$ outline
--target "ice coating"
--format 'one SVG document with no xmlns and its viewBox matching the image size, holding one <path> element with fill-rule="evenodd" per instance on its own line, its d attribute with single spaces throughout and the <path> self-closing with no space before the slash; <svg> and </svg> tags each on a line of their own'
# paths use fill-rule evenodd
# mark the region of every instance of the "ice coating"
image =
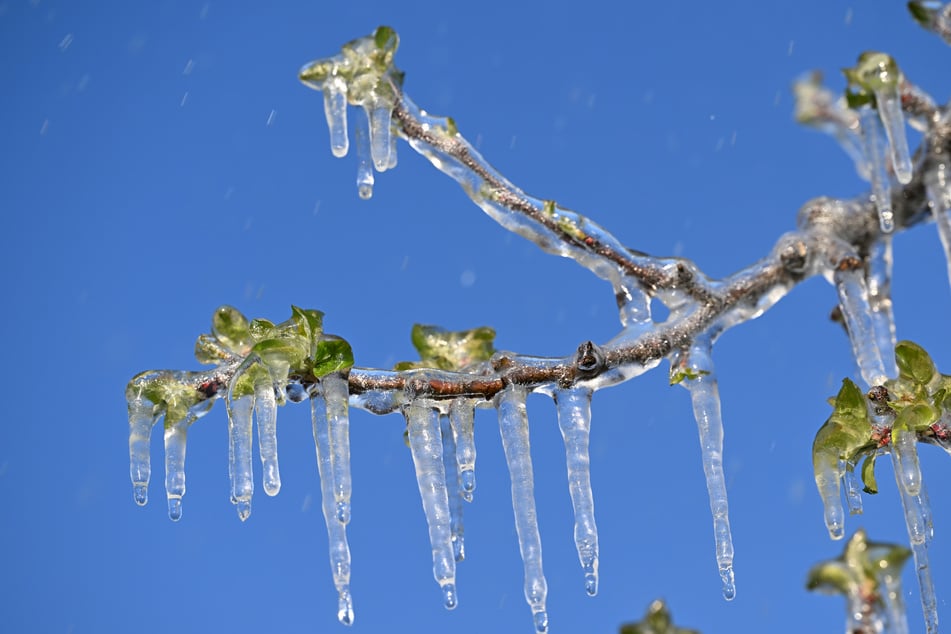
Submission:
<svg viewBox="0 0 951 634">
<path fill-rule="evenodd" d="M 905 517 L 907 530 L 915 565 L 927 634 L 938 634 L 937 601 L 932 578 L 928 553 L 928 543 L 930 535 L 929 518 L 931 514 L 924 495 L 911 495 L 906 489 L 901 474 L 902 468 L 896 451 L 892 451 L 891 454 L 899 492 Z"/>
<path fill-rule="evenodd" d="M 354 617 L 352 599 L 349 586 L 351 567 L 351 560 L 345 525 L 337 520 L 333 462 L 326 400 L 319 393 L 311 396 L 311 415 L 322 501 L 322 510 L 328 534 L 330 564 L 335 588 L 338 594 L 338 620 L 345 625 L 352 625 Z"/>
<path fill-rule="evenodd" d="M 474 428 L 473 424 L 474 410 L 472 403 L 463 398 L 457 398 L 451 402 L 449 410 L 449 418 L 456 448 L 456 458 L 460 474 L 461 493 L 464 500 L 468 502 L 472 501 L 476 483 L 474 471 L 476 456 L 476 450 L 474 442 Z"/>
<path fill-rule="evenodd" d="M 355 123 L 355 139 L 358 164 L 356 181 L 358 190 L 358 194 L 361 199 L 368 199 L 372 197 L 374 181 L 373 170 L 371 166 L 371 152 L 369 136 L 369 125 L 367 119 L 358 117 Z"/>
<path fill-rule="evenodd" d="M 891 161 L 896 178 L 902 185 L 910 183 L 913 175 L 913 168 L 905 131 L 905 122 L 902 110 L 900 95 L 897 84 L 889 84 L 888 88 L 882 88 L 874 91 L 879 117 L 885 130 L 890 150 Z"/>
<path fill-rule="evenodd" d="M 893 430 L 891 435 L 892 443 L 892 451 L 896 458 L 897 475 L 901 484 L 910 496 L 919 496 L 921 489 L 922 479 L 917 450 L 917 436 L 915 432 L 907 430 Z"/>
<path fill-rule="evenodd" d="M 599 555 L 598 536 L 594 515 L 594 506 L 590 475 L 589 441 L 591 417 L 590 406 L 592 392 L 582 388 L 569 390 L 558 390 L 554 393 L 560 430 L 565 444 L 569 489 L 575 516 L 574 538 L 585 579 L 585 588 L 588 595 L 597 595 Z"/>
<path fill-rule="evenodd" d="M 333 480 L 337 520 L 344 524 L 349 523 L 352 488 L 350 458 L 349 427 L 349 392 L 346 378 L 339 374 L 331 374 L 321 378 L 321 390 L 326 403 L 326 410 L 329 427 Z"/>
<path fill-rule="evenodd" d="M 946 259 L 947 264 L 949 281 L 951 281 L 951 166 L 946 158 L 946 162 L 925 173 L 924 180 L 926 194 L 930 204 Z"/>
<path fill-rule="evenodd" d="M 879 117 L 874 109 L 867 107 L 860 110 L 860 117 L 863 152 L 872 189 L 874 200 L 879 217 L 880 228 L 885 234 L 894 231 L 894 215 L 892 207 L 891 193 L 888 175 L 885 171 L 885 164 L 883 152 Z"/>
<path fill-rule="evenodd" d="M 851 269 L 841 266 L 834 274 L 834 281 L 839 297 L 839 303 L 852 346 L 853 355 L 857 363 L 864 381 L 870 386 L 881 385 L 888 379 L 883 359 L 894 355 L 892 350 L 881 350 L 879 346 L 883 338 L 878 336 L 871 316 L 872 310 L 869 304 L 868 292 L 864 277 L 864 272 L 861 268 Z"/>
<path fill-rule="evenodd" d="M 327 79 L 323 89 L 325 114 L 328 126 L 332 154 L 337 157 L 344 157 L 348 153 L 349 143 L 347 124 L 347 85 L 344 79 L 336 75 Z"/>
<path fill-rule="evenodd" d="M 433 404 L 416 400 L 404 408 L 408 429 L 408 437 L 423 507 L 429 530 L 433 561 L 433 574 L 443 592 L 445 608 L 452 609 L 457 605 L 455 590 L 455 558 L 452 541 L 451 518 L 443 459 L 443 446 L 438 412 L 433 408 Z"/>
<path fill-rule="evenodd" d="M 386 104 L 380 103 L 364 106 L 368 123 L 370 152 L 374 167 L 379 172 L 383 172 L 390 168 L 390 152 L 393 145 L 391 141 L 391 122 L 392 108 Z"/>
<path fill-rule="evenodd" d="M 837 540 L 844 538 L 845 518 L 841 498 L 841 485 L 842 473 L 841 462 L 837 453 L 828 451 L 815 454 L 814 458 L 815 468 L 815 478 L 818 491 L 823 504 L 825 524 L 832 539 Z"/>
<path fill-rule="evenodd" d="M 731 600 L 735 597 L 733 566 L 734 551 L 730 526 L 727 493 L 722 463 L 723 439 L 723 429 L 717 381 L 710 353 L 710 343 L 700 342 L 691 349 L 689 359 L 695 378 L 687 378 L 682 383 L 690 392 L 700 440 L 702 457 L 714 527 L 716 558 L 721 578 L 724 599 Z"/>
<path fill-rule="evenodd" d="M 446 487 L 450 513 L 452 542 L 454 557 L 457 562 L 463 561 L 465 557 L 464 540 L 463 509 L 463 500 L 460 482 L 460 475 L 457 460 L 457 452 L 452 428 L 448 416 L 440 415 L 440 430 L 442 442 L 442 455 L 446 480 Z"/>
<path fill-rule="evenodd" d="M 128 400 L 130 469 L 130 475 L 133 486 L 133 492 L 135 503 L 141 506 L 147 503 L 151 470 L 150 463 L 150 439 L 152 428 L 158 418 L 153 414 L 154 404 L 146 398 L 139 396 Z"/>
<path fill-rule="evenodd" d="M 169 518 L 173 521 L 178 521 L 182 514 L 182 499 L 185 493 L 185 462 L 187 431 L 192 419 L 187 419 L 165 424 L 164 436 L 165 454 L 165 484 Z"/>
<path fill-rule="evenodd" d="M 546 609 L 547 583 L 543 573 L 541 541 L 538 528 L 534 495 L 534 485 L 526 405 L 526 393 L 524 389 L 513 385 L 506 388 L 496 397 L 503 448 L 512 484 L 512 497 L 516 528 L 525 575 L 524 594 L 532 612 L 536 631 L 540 633 L 548 632 L 548 618 Z"/>
<path fill-rule="evenodd" d="M 260 457 L 262 464 L 262 471 L 263 487 L 267 495 L 273 496 L 280 492 L 281 482 L 278 463 L 278 454 L 276 428 L 277 405 L 273 385 L 268 381 L 261 381 L 254 386 L 254 405 L 258 436 Z"/>
<path fill-rule="evenodd" d="M 252 413 L 255 399 L 251 396 L 244 396 L 226 400 L 228 416 L 229 446 L 229 471 L 231 482 L 231 501 L 236 507 L 239 518 L 244 521 L 249 517 L 251 510 L 251 500 L 253 492 L 252 437 Z"/>
</svg>

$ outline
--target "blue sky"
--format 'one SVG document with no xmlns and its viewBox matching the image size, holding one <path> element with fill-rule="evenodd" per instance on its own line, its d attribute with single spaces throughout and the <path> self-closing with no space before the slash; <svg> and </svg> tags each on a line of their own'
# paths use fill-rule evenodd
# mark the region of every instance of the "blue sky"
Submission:
<svg viewBox="0 0 951 634">
<path fill-rule="evenodd" d="M 619 9 L 606 2 L 550 3 L 542 10 L 493 0 L 477 3 L 157 3 L 0 1 L 0 81 L 5 87 L 0 125 L 0 254 L 7 356 L 1 379 L 11 392 L 0 437 L 0 620 L 10 632 L 344 632 L 337 622 L 307 407 L 287 406 L 278 417 L 283 490 L 275 499 L 257 492 L 251 518 L 242 525 L 228 500 L 226 419 L 221 404 L 190 431 L 183 520 L 172 524 L 165 515 L 159 435 L 154 438 L 152 503 L 134 506 L 129 479 L 124 385 L 145 368 L 196 369 L 191 347 L 219 304 L 233 304 L 249 315 L 285 320 L 291 303 L 326 311 L 325 326 L 351 341 L 359 366 L 384 367 L 414 356 L 408 334 L 414 321 L 459 329 L 489 324 L 498 331 L 497 347 L 529 354 L 564 355 L 585 340 L 606 341 L 619 329 L 610 288 L 570 261 L 556 259 L 498 227 L 467 201 L 458 187 L 401 144 L 398 169 L 378 176 L 373 200 L 356 197 L 354 159 L 331 157 L 320 96 L 296 82 L 297 68 L 384 23 L 398 29 L 407 91 L 423 109 L 453 117 L 491 163 L 524 189 L 596 218 L 629 246 L 658 255 L 684 255 L 713 276 L 723 276 L 764 256 L 804 202 L 815 195 L 851 196 L 867 189 L 832 140 L 794 125 L 789 85 L 801 72 L 821 68 L 834 86 L 861 50 L 892 52 L 908 76 L 940 99 L 947 98 L 947 48 L 908 19 L 902 2 L 654 3 Z M 601 591 L 587 598 L 574 549 L 563 450 L 551 403 L 538 396 L 528 401 L 552 632 L 613 632 L 659 596 L 667 599 L 679 624 L 708 632 L 839 630 L 843 601 L 805 593 L 807 568 L 842 549 L 828 540 L 808 458 L 813 435 L 830 410 L 824 401 L 853 370 L 845 334 L 826 318 L 836 299 L 831 287 L 817 279 L 804 284 L 762 318 L 725 334 L 715 349 L 726 429 L 725 461 L 736 550 L 737 599 L 728 605 L 721 597 L 697 438 L 686 390 L 668 387 L 665 368 L 596 395 L 593 406 L 592 473 L 601 543 Z M 476 423 L 478 489 L 466 513 L 467 561 L 458 569 L 459 608 L 446 613 L 432 576 L 428 539 L 400 417 L 352 413 L 354 499 L 350 538 L 356 618 L 353 632 L 531 631 L 501 447 L 493 412 L 481 412 Z M 922 343 L 951 372 L 948 279 L 933 225 L 897 237 L 894 288 L 899 336 Z M 950 619 L 951 556 L 948 458 L 927 447 L 921 451 L 938 533 L 931 551 L 941 614 Z M 906 535 L 888 465 L 881 464 L 882 491 L 847 528 L 866 527 L 874 540 L 904 542 Z M 913 632 L 922 628 L 916 589 L 907 599 Z"/>
</svg>

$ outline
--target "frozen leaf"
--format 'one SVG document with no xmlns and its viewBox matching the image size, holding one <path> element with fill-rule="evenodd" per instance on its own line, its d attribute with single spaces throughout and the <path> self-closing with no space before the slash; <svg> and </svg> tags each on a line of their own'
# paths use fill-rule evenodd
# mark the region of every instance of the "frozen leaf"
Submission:
<svg viewBox="0 0 951 634">
<path fill-rule="evenodd" d="M 403 362 L 397 365 L 398 370 L 417 368 L 434 368 L 444 370 L 458 370 L 489 359 L 495 351 L 493 346 L 495 331 L 487 326 L 461 331 L 449 331 L 436 326 L 417 324 L 412 329 L 411 340 L 420 356 L 420 362 Z"/>
<path fill-rule="evenodd" d="M 895 350 L 895 356 L 899 371 L 901 377 L 909 380 L 919 385 L 925 386 L 930 383 L 936 372 L 935 366 L 930 356 L 921 346 L 907 340 L 897 343 Z"/>
</svg>

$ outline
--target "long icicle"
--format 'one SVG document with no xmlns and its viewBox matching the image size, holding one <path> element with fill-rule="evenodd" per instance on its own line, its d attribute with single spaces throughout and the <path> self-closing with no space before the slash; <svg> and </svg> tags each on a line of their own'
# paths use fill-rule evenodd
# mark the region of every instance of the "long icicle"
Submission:
<svg viewBox="0 0 951 634">
<path fill-rule="evenodd" d="M 334 585 L 338 594 L 338 620 L 345 625 L 352 625 L 354 618 L 353 603 L 349 588 L 351 568 L 351 560 L 345 525 L 337 520 L 333 465 L 329 425 L 327 412 L 328 404 L 322 395 L 314 393 L 311 398 L 311 415 L 322 501 L 322 510 L 328 534 L 330 565 L 332 572 Z"/>
<path fill-rule="evenodd" d="M 502 442 L 512 484 L 512 499 L 520 551 L 525 570 L 524 595 L 532 611 L 536 632 L 543 633 L 548 631 L 548 617 L 546 609 L 547 583 L 543 573 L 541 541 L 538 526 L 534 495 L 534 487 L 526 405 L 527 394 L 523 388 L 511 384 L 502 391 L 497 398 L 497 404 Z"/>
<path fill-rule="evenodd" d="M 897 486 L 902 504 L 919 584 L 919 589 L 927 634 L 938 634 L 937 602 L 931 572 L 927 549 L 929 538 L 928 518 L 930 514 L 922 495 L 915 496 L 908 493 L 902 480 L 901 467 L 897 451 L 892 450 L 891 454 Z"/>
<path fill-rule="evenodd" d="M 345 157 L 349 148 L 347 124 L 347 84 L 343 78 L 335 76 L 328 79 L 324 87 L 324 99 L 325 115 L 328 126 L 332 153 L 336 157 Z"/>
<path fill-rule="evenodd" d="M 880 227 L 883 233 L 891 233 L 894 229 L 894 216 L 892 205 L 889 178 L 885 170 L 885 161 L 882 152 L 882 147 L 880 120 L 876 111 L 869 107 L 865 107 L 860 110 L 861 134 L 863 145 L 863 149 L 875 204 L 878 214 Z"/>
<path fill-rule="evenodd" d="M 701 445 L 702 458 L 713 520 L 717 563 L 721 578 L 723 595 L 726 600 L 732 600 L 735 596 L 733 565 L 734 552 L 730 525 L 727 492 L 722 463 L 723 439 L 723 429 L 717 381 L 710 353 L 710 343 L 704 342 L 696 345 L 690 350 L 689 362 L 695 378 L 686 378 L 682 383 L 690 392 Z"/>
<path fill-rule="evenodd" d="M 235 505 L 240 519 L 244 521 L 249 517 L 251 510 L 251 500 L 253 493 L 252 440 L 252 413 L 255 399 L 251 396 L 244 396 L 234 399 L 229 396 L 226 401 L 229 423 L 229 471 L 231 482 L 231 501 Z"/>
<path fill-rule="evenodd" d="M 154 404 L 143 396 L 138 396 L 128 400 L 130 469 L 130 476 L 133 486 L 133 494 L 136 504 L 141 506 L 146 504 L 148 499 L 148 487 L 151 473 L 150 456 L 150 438 L 152 429 L 158 417 L 154 415 Z"/>
<path fill-rule="evenodd" d="M 182 499 L 185 493 L 185 472 L 184 468 L 186 451 L 187 431 L 194 417 L 188 415 L 185 419 L 171 422 L 166 419 L 164 433 L 165 459 L 165 484 L 169 518 L 173 521 L 179 521 L 182 515 Z"/>
<path fill-rule="evenodd" d="M 443 447 L 438 413 L 429 402 L 420 402 L 417 398 L 403 409 L 407 421 L 409 441 L 422 503 L 428 526 L 433 558 L 433 574 L 443 593 L 445 607 L 452 610 L 457 604 L 455 581 L 455 560 L 452 541 L 450 511 L 442 453 Z"/>
<path fill-rule="evenodd" d="M 893 356 L 893 350 L 880 350 L 880 338 L 876 336 L 876 328 L 871 316 L 872 312 L 869 301 L 868 291 L 864 277 L 864 272 L 861 268 L 851 269 L 842 267 L 834 272 L 834 281 L 839 298 L 840 305 L 852 347 L 854 356 L 864 381 L 870 386 L 882 385 L 888 378 L 883 358 Z"/>
<path fill-rule="evenodd" d="M 946 162 L 936 166 L 924 174 L 924 181 L 927 197 L 930 203 L 941 243 L 945 254 L 948 271 L 949 282 L 951 282 L 951 166 Z"/>
<path fill-rule="evenodd" d="M 463 500 L 460 482 L 459 466 L 457 460 L 457 451 L 449 417 L 443 414 L 440 418 L 440 430 L 442 442 L 442 453 L 445 475 L 446 488 L 449 506 L 451 525 L 451 536 L 455 561 L 460 563 L 465 558 L 463 512 Z"/>
<path fill-rule="evenodd" d="M 913 168 L 905 131 L 905 122 L 897 83 L 888 87 L 874 91 L 879 117 L 885 130 L 888 142 L 893 169 L 897 180 L 904 185 L 911 182 L 913 174 Z"/>
<path fill-rule="evenodd" d="M 590 474 L 589 442 L 591 416 L 590 407 L 592 391 L 588 389 L 559 390 L 554 393 L 560 430 L 565 444 L 569 489 L 575 516 L 574 537 L 581 565 L 584 572 L 586 593 L 590 596 L 596 595 L 598 590 L 599 547 Z"/>
<path fill-rule="evenodd" d="M 457 461 L 459 468 L 463 499 L 471 503 L 476 485 L 475 472 L 476 448 L 474 442 L 474 408 L 471 402 L 464 398 L 457 398 L 450 403 L 449 417 L 456 447 Z"/>
<path fill-rule="evenodd" d="M 876 345 L 880 351 L 885 374 L 892 379 L 899 375 L 893 351 L 896 344 L 896 332 L 891 295 L 891 283 L 893 264 L 893 235 L 885 234 L 873 243 L 869 257 L 868 282 L 867 283 L 870 312 Z"/>
<path fill-rule="evenodd" d="M 892 452 L 896 459 L 896 475 L 905 491 L 911 496 L 917 496 L 921 493 L 922 477 L 917 450 L 917 433 L 906 429 L 897 430 L 893 429 L 891 434 L 892 446 Z"/>
<path fill-rule="evenodd" d="M 326 402 L 332 460 L 333 480 L 337 520 L 345 525 L 350 522 L 352 490 L 349 433 L 349 391 L 346 377 L 339 374 L 330 374 L 321 379 L 322 394 Z"/>
<path fill-rule="evenodd" d="M 263 487 L 267 495 L 272 496 L 279 494 L 281 483 L 278 462 L 278 454 L 276 428 L 277 406 L 274 389 L 271 381 L 259 381 L 254 388 L 255 417 L 259 444 L 259 451 L 262 464 L 262 471 Z"/>
<path fill-rule="evenodd" d="M 354 129 L 357 159 L 358 159 L 356 182 L 358 190 L 358 194 L 361 199 L 371 199 L 373 192 L 374 178 L 370 154 L 369 123 L 366 117 L 356 117 Z"/>
</svg>

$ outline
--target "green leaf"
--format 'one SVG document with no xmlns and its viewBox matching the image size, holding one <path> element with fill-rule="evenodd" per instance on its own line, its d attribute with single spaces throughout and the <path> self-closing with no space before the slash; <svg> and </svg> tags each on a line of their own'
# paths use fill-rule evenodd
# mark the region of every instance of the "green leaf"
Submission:
<svg viewBox="0 0 951 634">
<path fill-rule="evenodd" d="M 251 337 L 254 342 L 258 342 L 275 337 L 276 324 L 266 319 L 258 318 L 251 321 L 249 325 L 249 332 Z"/>
<path fill-rule="evenodd" d="M 379 26 L 375 31 L 373 36 L 375 45 L 378 49 L 395 51 L 398 45 L 398 36 L 395 30 L 387 26 Z"/>
<path fill-rule="evenodd" d="M 893 434 L 898 430 L 904 430 L 916 432 L 928 429 L 939 417 L 939 412 L 929 403 L 918 403 L 902 408 L 898 413 L 892 427 Z"/>
<path fill-rule="evenodd" d="M 926 351 L 920 346 L 910 341 L 901 341 L 896 345 L 895 354 L 900 376 L 922 386 L 928 385 L 936 374 L 936 369 L 933 361 Z"/>
<path fill-rule="evenodd" d="M 907 2 L 907 7 L 913 18 L 922 26 L 927 28 L 931 25 L 932 17 L 932 13 L 926 8 L 922 2 L 915 1 Z"/>
<path fill-rule="evenodd" d="M 281 369 L 285 372 L 290 368 L 300 368 L 304 360 L 308 356 L 309 350 L 303 347 L 304 339 L 269 339 L 258 342 L 251 351 L 258 356 L 265 365 L 272 369 Z"/>
<path fill-rule="evenodd" d="M 855 573 L 843 562 L 839 560 L 831 560 L 814 566 L 808 573 L 806 586 L 808 590 L 848 595 L 856 585 Z"/>
<path fill-rule="evenodd" d="M 212 333 L 224 347 L 235 354 L 241 355 L 246 354 L 248 348 L 251 344 L 251 339 L 249 331 L 249 323 L 243 314 L 231 306 L 223 305 L 215 311 L 212 321 Z"/>
<path fill-rule="evenodd" d="M 292 318 L 298 325 L 298 332 L 309 341 L 315 342 L 322 333 L 324 312 L 312 309 L 305 309 L 292 305 Z"/>
<path fill-rule="evenodd" d="M 448 331 L 436 326 L 416 324 L 412 330 L 411 339 L 421 358 L 420 362 L 412 365 L 412 367 L 427 367 L 445 370 L 458 370 L 480 362 L 487 361 L 495 352 L 493 344 L 496 332 L 487 326 L 461 331 Z"/>
<path fill-rule="evenodd" d="M 897 90 L 901 79 L 901 74 L 897 64 L 891 56 L 885 53 L 873 51 L 867 51 L 860 54 L 856 66 L 846 71 L 846 77 L 849 82 L 866 91 L 873 92 L 884 90 Z"/>
<path fill-rule="evenodd" d="M 873 452 L 868 455 L 863 462 L 861 469 L 861 477 L 863 484 L 863 491 L 869 494 L 877 494 L 878 490 L 874 472 L 876 458 L 878 454 Z"/>
<path fill-rule="evenodd" d="M 312 360 L 313 364 L 312 370 L 314 377 L 318 379 L 332 373 L 348 370 L 355 364 L 351 346 L 344 339 L 331 335 L 325 335 L 318 343 Z"/>
</svg>

